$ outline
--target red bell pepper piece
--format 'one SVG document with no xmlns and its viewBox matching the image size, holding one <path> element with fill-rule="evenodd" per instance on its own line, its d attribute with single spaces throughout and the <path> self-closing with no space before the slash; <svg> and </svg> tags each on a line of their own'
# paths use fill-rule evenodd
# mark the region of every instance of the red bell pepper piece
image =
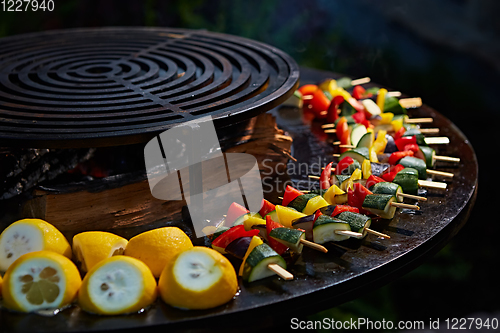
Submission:
<svg viewBox="0 0 500 333">
<path fill-rule="evenodd" d="M 348 128 L 347 130 L 343 132 L 341 137 L 340 138 L 340 144 L 343 145 L 349 146 L 351 145 L 350 136 L 350 129 Z M 343 147 L 344 148 L 340 148 L 340 152 L 342 153 L 350 149 L 351 148 L 347 148 Z"/>
<path fill-rule="evenodd" d="M 353 207 L 348 205 L 337 205 L 331 215 L 332 217 L 336 216 L 345 211 L 356 212 L 354 213 L 359 213 L 359 209 L 357 207 Z"/>
<path fill-rule="evenodd" d="M 275 205 L 265 199 L 262 200 L 261 208 L 259 212 L 259 214 L 263 217 L 273 210 L 275 210 Z"/>
<path fill-rule="evenodd" d="M 338 121 L 336 125 L 336 134 L 339 139 L 342 137 L 344 132 L 348 132 L 348 128 L 347 119 L 346 117 L 341 117 Z"/>
<path fill-rule="evenodd" d="M 327 110 L 328 110 L 330 105 L 330 101 L 326 96 L 320 88 L 313 92 L 312 97 L 312 98 L 309 102 L 311 110 L 315 115 L 318 118 L 326 118 L 327 114 Z"/>
<path fill-rule="evenodd" d="M 385 182 L 385 180 L 379 177 L 372 174 L 367 180 L 366 185 L 365 183 L 366 188 L 370 189 L 369 188 L 377 183 L 381 182 Z"/>
<path fill-rule="evenodd" d="M 423 153 L 420 149 L 418 145 L 419 144 L 409 144 L 405 146 L 404 150 L 407 151 L 411 151 L 415 154 L 413 156 L 417 158 L 421 159 L 425 161 L 425 157 Z"/>
<path fill-rule="evenodd" d="M 282 205 L 285 206 L 286 206 L 293 200 L 300 195 L 303 195 L 304 193 L 294 188 L 289 185 L 287 185 L 283 197 Z"/>
<path fill-rule="evenodd" d="M 284 226 L 277 222 L 273 221 L 271 217 L 270 216 L 266 216 L 266 227 L 267 239 L 269 244 L 272 249 L 276 251 L 279 255 L 282 255 L 288 248 L 287 246 L 281 243 L 269 236 L 270 233 L 273 229 L 278 228 L 283 228 Z"/>
<path fill-rule="evenodd" d="M 340 104 L 344 102 L 344 97 L 340 95 L 336 95 L 332 100 L 328 109 L 327 120 L 328 123 L 335 123 L 339 116 L 338 107 L 339 109 Z"/>
<path fill-rule="evenodd" d="M 409 144 L 415 144 L 417 143 L 416 138 L 416 136 L 406 136 L 395 140 L 395 143 L 399 151 L 404 151 L 405 146 Z"/>
<path fill-rule="evenodd" d="M 382 177 L 385 181 L 392 182 L 398 172 L 404 169 L 404 166 L 398 164 L 388 168 L 385 173 L 381 175 Z"/>
<path fill-rule="evenodd" d="M 331 171 L 333 162 L 330 162 L 330 163 L 326 165 L 321 174 L 320 179 L 320 189 L 329 189 L 331 185 Z"/>
<path fill-rule="evenodd" d="M 227 213 L 225 221 L 225 225 L 230 226 L 241 216 L 249 212 L 246 208 L 235 202 L 233 202 L 230 206 Z"/>
<path fill-rule="evenodd" d="M 353 185 L 353 189 L 348 188 L 348 205 L 354 207 L 358 208 L 360 212 L 364 212 L 363 208 L 362 210 L 362 205 L 365 198 L 367 194 L 372 194 L 372 192 L 370 191 L 365 187 L 359 183 L 354 183 Z"/>
<path fill-rule="evenodd" d="M 321 211 L 318 209 L 315 213 L 314 219 L 312 223 L 314 224 L 314 223 L 317 219 L 319 216 L 323 215 Z"/>
<path fill-rule="evenodd" d="M 353 113 L 352 117 L 356 123 L 361 124 L 365 123 L 366 121 L 366 117 L 364 112 L 358 112 L 360 111 Z"/>
<path fill-rule="evenodd" d="M 394 140 L 396 140 L 402 137 L 406 130 L 403 125 L 395 134 L 394 136 Z"/>
<path fill-rule="evenodd" d="M 363 104 L 356 99 L 352 97 L 347 100 L 347 101 L 356 111 L 360 112 L 364 112 L 365 110 L 365 108 Z"/>
<path fill-rule="evenodd" d="M 340 160 L 335 169 L 335 174 L 337 175 L 341 175 L 343 170 L 350 166 L 354 161 L 351 157 L 347 156 L 346 156 L 341 160 Z"/>
<path fill-rule="evenodd" d="M 389 164 L 394 165 L 398 163 L 403 157 L 409 156 L 413 156 L 414 154 L 414 152 L 410 150 L 406 150 L 402 151 L 399 151 L 393 152 L 390 156 L 388 160 Z"/>
<path fill-rule="evenodd" d="M 366 93 L 366 91 L 362 86 L 358 85 L 353 88 L 352 96 L 358 100 L 363 98 L 367 98 L 369 94 Z"/>
<path fill-rule="evenodd" d="M 244 237 L 251 237 L 255 236 L 259 234 L 259 230 L 254 229 L 247 231 L 244 229 L 244 225 L 239 225 L 232 227 L 217 237 L 212 243 L 213 246 L 219 247 L 224 249 L 233 241 L 239 238 Z"/>
</svg>

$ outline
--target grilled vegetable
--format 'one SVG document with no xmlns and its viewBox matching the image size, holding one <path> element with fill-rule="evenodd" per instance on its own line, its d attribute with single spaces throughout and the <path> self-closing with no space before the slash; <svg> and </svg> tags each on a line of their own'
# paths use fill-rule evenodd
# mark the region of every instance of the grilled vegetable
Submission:
<svg viewBox="0 0 500 333">
<path fill-rule="evenodd" d="M 336 231 L 344 230 L 345 231 L 351 231 L 349 224 L 345 221 L 339 220 L 339 219 L 324 215 L 320 215 L 316 220 L 313 227 L 313 238 L 314 242 L 319 244 L 323 244 L 330 241 L 342 241 L 347 239 L 351 236 L 336 233 Z"/>
<path fill-rule="evenodd" d="M 268 245 L 264 242 L 263 244 L 257 245 L 249 254 L 244 263 L 242 275 L 243 279 L 248 282 L 252 282 L 261 279 L 271 276 L 276 274 L 272 270 L 268 269 L 268 264 L 277 264 L 286 270 L 286 263 L 284 259 L 278 254 Z"/>
<path fill-rule="evenodd" d="M 369 211 L 374 214 L 379 216 L 385 219 L 392 219 L 394 216 L 397 207 L 391 205 L 392 203 L 397 201 L 396 197 L 392 195 L 384 194 L 370 194 L 365 197 L 362 208 Z"/>
<path fill-rule="evenodd" d="M 357 232 L 362 234 L 362 237 L 365 237 L 367 233 L 366 229 L 370 227 L 371 223 L 371 218 L 363 214 L 358 213 L 349 211 L 344 211 L 338 215 L 338 219 L 348 222 L 351 228 L 351 231 Z"/>
<path fill-rule="evenodd" d="M 283 228 L 275 228 L 269 232 L 269 237 L 275 240 L 288 247 L 293 251 L 297 253 L 301 253 L 303 248 L 303 243 L 302 245 L 301 240 L 306 238 L 305 232 L 297 229 Z"/>
</svg>

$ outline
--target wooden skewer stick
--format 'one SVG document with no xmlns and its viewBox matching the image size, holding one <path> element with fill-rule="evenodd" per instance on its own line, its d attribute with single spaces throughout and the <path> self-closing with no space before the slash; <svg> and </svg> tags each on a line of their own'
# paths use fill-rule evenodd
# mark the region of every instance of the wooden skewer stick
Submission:
<svg viewBox="0 0 500 333">
<path fill-rule="evenodd" d="M 391 92 L 387 92 L 386 96 L 395 97 L 399 97 L 403 94 L 399 91 L 389 91 Z"/>
<path fill-rule="evenodd" d="M 318 176 L 312 175 L 308 175 L 309 178 L 314 179 L 320 179 L 320 177 Z"/>
<path fill-rule="evenodd" d="M 453 162 L 457 163 L 460 162 L 460 158 L 459 158 L 444 156 L 435 155 L 433 158 L 435 160 L 442 161 Z"/>
<path fill-rule="evenodd" d="M 408 98 L 400 99 L 399 101 L 400 105 L 404 108 L 414 108 L 422 106 L 422 99 L 419 97 L 415 97 L 417 98 Z"/>
<path fill-rule="evenodd" d="M 401 208 L 403 208 L 415 210 L 420 210 L 420 207 L 415 205 L 411 205 L 402 203 L 397 203 L 393 202 L 392 201 L 391 206 Z"/>
<path fill-rule="evenodd" d="M 420 123 L 431 123 L 433 122 L 433 118 L 413 118 L 411 119 L 407 119 L 406 118 L 405 123 L 409 124 Z"/>
<path fill-rule="evenodd" d="M 277 264 L 268 264 L 267 268 L 275 273 L 285 280 L 292 280 L 294 277 L 291 273 L 284 269 L 280 266 Z"/>
<path fill-rule="evenodd" d="M 376 235 L 376 236 L 388 239 L 392 238 L 390 236 L 376 231 L 368 228 L 365 228 L 365 230 L 369 233 Z"/>
<path fill-rule="evenodd" d="M 278 197 L 278 199 L 283 200 L 283 197 Z"/>
<path fill-rule="evenodd" d="M 334 128 L 335 126 L 335 124 L 331 123 L 329 124 L 325 124 L 321 125 L 321 128 L 325 129 L 330 128 Z"/>
<path fill-rule="evenodd" d="M 305 246 L 309 247 L 316 250 L 323 252 L 323 253 L 327 253 L 328 251 L 328 249 L 321 245 L 304 239 L 301 239 L 301 243 Z"/>
<path fill-rule="evenodd" d="M 344 235 L 352 237 L 361 238 L 363 237 L 363 234 L 356 232 L 344 230 L 335 230 L 335 233 L 340 235 Z"/>
<path fill-rule="evenodd" d="M 351 81 L 351 84 L 352 86 L 359 85 L 368 83 L 372 80 L 368 77 L 366 77 L 357 79 Z"/>
<path fill-rule="evenodd" d="M 440 128 L 421 128 L 419 129 L 420 133 L 425 134 L 438 134 L 440 130 L 438 129 Z"/>
<path fill-rule="evenodd" d="M 323 132 L 326 133 L 336 133 L 337 130 L 335 129 L 327 129 Z"/>
<path fill-rule="evenodd" d="M 350 145 L 339 145 L 339 148 L 345 148 L 352 149 L 356 148 L 356 146 Z M 335 142 L 334 143 L 335 145 Z"/>
<path fill-rule="evenodd" d="M 414 199 L 420 201 L 427 201 L 427 198 L 420 196 L 413 195 L 404 193 L 400 193 L 402 194 L 397 195 L 405 198 Z"/>
<path fill-rule="evenodd" d="M 426 144 L 449 144 L 449 142 L 450 142 L 448 137 L 427 137 L 424 139 Z"/>
<path fill-rule="evenodd" d="M 340 145 L 341 142 L 339 141 L 335 141 L 331 144 L 336 145 Z"/>
<path fill-rule="evenodd" d="M 432 188 L 441 189 L 445 189 L 447 188 L 447 184 L 442 182 L 437 182 L 422 180 L 418 180 L 418 185 L 421 187 Z"/>
<path fill-rule="evenodd" d="M 429 174 L 434 175 L 438 175 L 440 176 L 452 178 L 454 175 L 453 173 L 445 172 L 436 170 L 428 169 L 425 171 Z"/>
</svg>

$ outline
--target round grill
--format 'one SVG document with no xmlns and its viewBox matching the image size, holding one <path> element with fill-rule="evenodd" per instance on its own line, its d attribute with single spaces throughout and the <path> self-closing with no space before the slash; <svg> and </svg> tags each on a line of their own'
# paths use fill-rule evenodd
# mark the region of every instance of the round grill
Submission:
<svg viewBox="0 0 500 333">
<path fill-rule="evenodd" d="M 2 145 L 56 148 L 109 146 L 144 142 L 176 124 L 211 114 L 217 128 L 240 122 L 277 106 L 289 97 L 298 86 L 299 70 L 294 60 L 284 52 L 265 44 L 240 37 L 204 31 L 166 28 L 101 28 L 60 30 L 16 36 L 0 39 L 0 138 Z"/>
</svg>

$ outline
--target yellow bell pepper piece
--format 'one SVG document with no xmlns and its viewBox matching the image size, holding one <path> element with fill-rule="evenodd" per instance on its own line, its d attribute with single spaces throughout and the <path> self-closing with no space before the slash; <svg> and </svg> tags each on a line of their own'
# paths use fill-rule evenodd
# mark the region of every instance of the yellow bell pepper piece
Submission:
<svg viewBox="0 0 500 333">
<path fill-rule="evenodd" d="M 317 86 L 320 87 L 318 88 L 324 91 L 330 91 L 335 89 L 338 87 L 337 84 L 336 80 L 332 79 L 327 79 Z"/>
<path fill-rule="evenodd" d="M 377 156 L 377 152 L 376 154 L 374 147 L 371 147 L 369 150 L 369 154 L 370 162 L 378 163 L 379 161 Z M 371 166 L 370 167 L 371 169 Z"/>
<path fill-rule="evenodd" d="M 362 164 L 362 169 L 363 179 L 368 179 L 372 173 L 371 170 L 371 153 L 370 156 L 370 160 L 367 160 L 365 159 Z M 376 158 L 376 153 L 375 156 Z M 377 161 L 378 163 L 378 158 Z"/>
<path fill-rule="evenodd" d="M 248 231 L 252 229 L 252 226 L 257 225 L 265 225 L 266 223 L 267 222 L 263 219 L 256 216 L 252 216 L 248 215 L 244 217 L 243 225 L 245 230 Z"/>
<path fill-rule="evenodd" d="M 394 114 L 390 112 L 388 112 L 380 114 L 381 120 L 380 119 L 380 124 L 390 124 L 393 119 L 394 115 Z"/>
<path fill-rule="evenodd" d="M 241 276 L 243 275 L 243 270 L 246 260 L 247 259 L 249 255 L 256 246 L 263 244 L 263 242 L 260 237 L 256 236 L 253 236 L 251 240 L 247 250 L 242 261 L 241 265 L 239 269 L 238 275 Z"/>
<path fill-rule="evenodd" d="M 305 209 L 304 207 L 303 213 L 307 215 L 311 215 L 315 213 L 317 210 L 321 208 L 329 205 L 329 203 L 321 196 L 317 196 L 312 198 L 307 202 Z"/>
<path fill-rule="evenodd" d="M 379 89 L 376 100 L 376 104 L 377 104 L 382 112 L 383 113 L 385 102 L 386 95 L 388 91 L 384 88 L 380 88 L 382 89 Z"/>
<path fill-rule="evenodd" d="M 403 125 L 403 117 L 401 117 L 395 120 L 391 121 L 391 125 L 393 126 L 393 129 L 396 133 Z"/>
</svg>

